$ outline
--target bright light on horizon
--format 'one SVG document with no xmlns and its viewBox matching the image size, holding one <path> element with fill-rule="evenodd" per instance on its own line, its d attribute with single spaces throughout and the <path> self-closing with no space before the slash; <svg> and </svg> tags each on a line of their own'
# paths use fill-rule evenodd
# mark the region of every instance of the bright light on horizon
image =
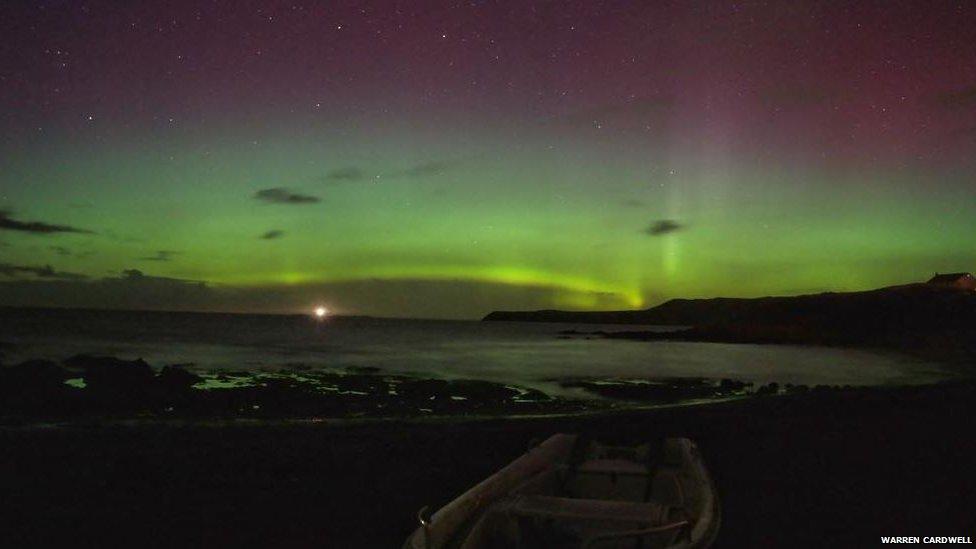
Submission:
<svg viewBox="0 0 976 549">
<path fill-rule="evenodd" d="M 325 317 L 329 312 L 327 308 L 323 306 L 319 306 L 315 308 L 314 313 L 317 318 L 321 319 Z"/>
</svg>

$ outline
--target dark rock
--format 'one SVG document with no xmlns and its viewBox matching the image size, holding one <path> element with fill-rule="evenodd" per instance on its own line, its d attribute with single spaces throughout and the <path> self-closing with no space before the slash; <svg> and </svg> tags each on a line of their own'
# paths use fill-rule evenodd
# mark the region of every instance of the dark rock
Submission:
<svg viewBox="0 0 976 549">
<path fill-rule="evenodd" d="M 597 395 L 608 398 L 640 402 L 657 402 L 664 403 L 684 400 L 706 398 L 717 396 L 719 390 L 710 382 L 703 378 L 691 377 L 686 378 L 676 377 L 642 381 L 629 380 L 579 379 L 567 379 L 559 380 L 560 385 L 569 388 L 580 388 Z"/>
<path fill-rule="evenodd" d="M 387 385 L 383 379 L 372 375 L 349 375 L 345 376 L 335 376 L 332 382 L 340 391 L 348 392 L 353 391 L 359 393 L 373 394 L 386 391 Z"/>
<path fill-rule="evenodd" d="M 17 365 L 0 368 L 0 415 L 13 414 L 24 414 L 36 417 L 44 417 L 50 415 L 66 415 L 74 411 L 73 404 L 83 391 L 65 385 L 64 381 L 70 377 L 66 370 L 54 362 L 45 360 L 30 360 Z"/>
<path fill-rule="evenodd" d="M 807 393 L 811 389 L 806 385 L 801 385 L 787 385 L 786 390 L 788 394 L 803 394 Z"/>
<path fill-rule="evenodd" d="M 398 393 L 406 398 L 413 400 L 428 400 L 432 397 L 437 398 L 437 397 L 446 398 L 450 396 L 449 384 L 446 380 L 432 379 L 420 379 L 406 382 L 401 384 L 398 389 Z"/>
<path fill-rule="evenodd" d="M 72 370 L 80 370 L 88 388 L 94 391 L 103 391 L 125 393 L 130 391 L 143 392 L 151 389 L 155 380 L 152 368 L 142 359 L 128 361 L 112 357 L 106 357 L 87 355 L 77 355 L 64 361 L 65 366 Z"/>
<path fill-rule="evenodd" d="M 737 380 L 727 379 L 721 379 L 719 386 L 719 390 L 724 393 L 732 393 L 742 391 L 751 384 Z"/>
<path fill-rule="evenodd" d="M 0 368 L 0 384 L 5 391 L 10 390 L 30 392 L 40 390 L 47 390 L 57 387 L 62 386 L 64 381 L 69 378 L 69 372 L 55 362 L 47 360 L 29 360 L 19 364 Z"/>
<path fill-rule="evenodd" d="M 451 396 L 457 396 L 481 402 L 494 402 L 498 403 L 507 401 L 519 395 L 519 391 L 500 384 L 487 381 L 477 380 L 458 380 L 450 383 L 448 391 Z"/>
<path fill-rule="evenodd" d="M 179 365 L 170 365 L 163 368 L 157 376 L 157 380 L 159 384 L 163 389 L 171 391 L 184 391 L 189 389 L 195 384 L 203 381 L 203 378 L 193 373 L 188 371 Z"/>
<path fill-rule="evenodd" d="M 549 395 L 537 389 L 527 388 L 523 388 L 523 392 L 517 396 L 518 400 L 522 402 L 547 402 L 553 400 Z"/>
</svg>

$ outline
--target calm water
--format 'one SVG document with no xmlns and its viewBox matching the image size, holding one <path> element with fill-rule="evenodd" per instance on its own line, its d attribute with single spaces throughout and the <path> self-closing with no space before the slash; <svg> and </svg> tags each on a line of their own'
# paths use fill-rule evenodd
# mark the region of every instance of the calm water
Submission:
<svg viewBox="0 0 976 549">
<path fill-rule="evenodd" d="M 639 342 L 557 337 L 560 330 L 634 329 L 620 326 L 350 318 L 333 318 L 323 321 L 297 316 L 231 315 L 212 314 L 19 310 L 0 309 L 0 341 L 14 346 L 5 351 L 4 363 L 29 358 L 62 359 L 77 353 L 107 354 L 124 358 L 143 358 L 154 366 L 191 362 L 197 370 L 272 370 L 300 364 L 315 368 L 375 367 L 388 372 L 450 378 L 477 378 L 536 387 L 552 393 L 559 390 L 548 379 L 570 376 L 613 377 L 632 379 L 690 376 L 801 384 L 846 384 L 857 385 L 930 382 L 945 377 L 935 365 L 899 355 L 813 347 L 741 345 L 676 342 Z"/>
</svg>

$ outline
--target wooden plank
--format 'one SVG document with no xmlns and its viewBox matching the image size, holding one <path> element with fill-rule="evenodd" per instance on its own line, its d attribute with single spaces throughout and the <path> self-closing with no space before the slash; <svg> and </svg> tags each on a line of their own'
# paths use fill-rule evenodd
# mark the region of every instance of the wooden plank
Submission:
<svg viewBox="0 0 976 549">
<path fill-rule="evenodd" d="M 570 454 L 576 439 L 576 435 L 556 434 L 469 490 L 437 511 L 431 518 L 427 530 L 430 540 L 425 540 L 424 530 L 420 527 L 407 541 L 406 547 L 416 549 L 439 549 L 445 546 L 462 526 L 475 515 L 528 479 L 564 459 Z"/>
<path fill-rule="evenodd" d="M 648 476 L 648 469 L 643 465 L 632 461 L 617 459 L 595 459 L 583 462 L 576 470 L 577 473 L 592 474 L 624 475 L 633 476 Z"/>
<path fill-rule="evenodd" d="M 668 507 L 657 503 L 572 498 L 545 496 L 518 496 L 511 509 L 514 515 L 561 519 L 614 521 L 640 523 L 649 526 L 661 525 L 667 515 Z"/>
</svg>

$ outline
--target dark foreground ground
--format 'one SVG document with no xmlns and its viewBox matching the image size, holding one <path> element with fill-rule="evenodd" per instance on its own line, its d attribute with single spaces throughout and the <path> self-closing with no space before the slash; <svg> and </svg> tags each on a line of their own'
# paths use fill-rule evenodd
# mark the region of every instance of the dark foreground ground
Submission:
<svg viewBox="0 0 976 549">
<path fill-rule="evenodd" d="M 531 439 L 559 432 L 586 432 L 606 440 L 634 442 L 665 435 L 685 435 L 697 440 L 715 477 L 724 506 L 724 519 L 718 542 L 719 547 L 859 547 L 880 545 L 880 536 L 976 536 L 976 441 L 971 424 L 976 410 L 976 385 L 965 382 L 920 388 L 826 391 L 692 407 L 575 418 L 330 425 L 326 424 L 159 422 L 123 425 L 94 423 L 53 428 L 0 427 L 1 547 L 398 547 L 414 526 L 414 513 L 424 504 L 439 506 L 524 452 Z"/>
</svg>

